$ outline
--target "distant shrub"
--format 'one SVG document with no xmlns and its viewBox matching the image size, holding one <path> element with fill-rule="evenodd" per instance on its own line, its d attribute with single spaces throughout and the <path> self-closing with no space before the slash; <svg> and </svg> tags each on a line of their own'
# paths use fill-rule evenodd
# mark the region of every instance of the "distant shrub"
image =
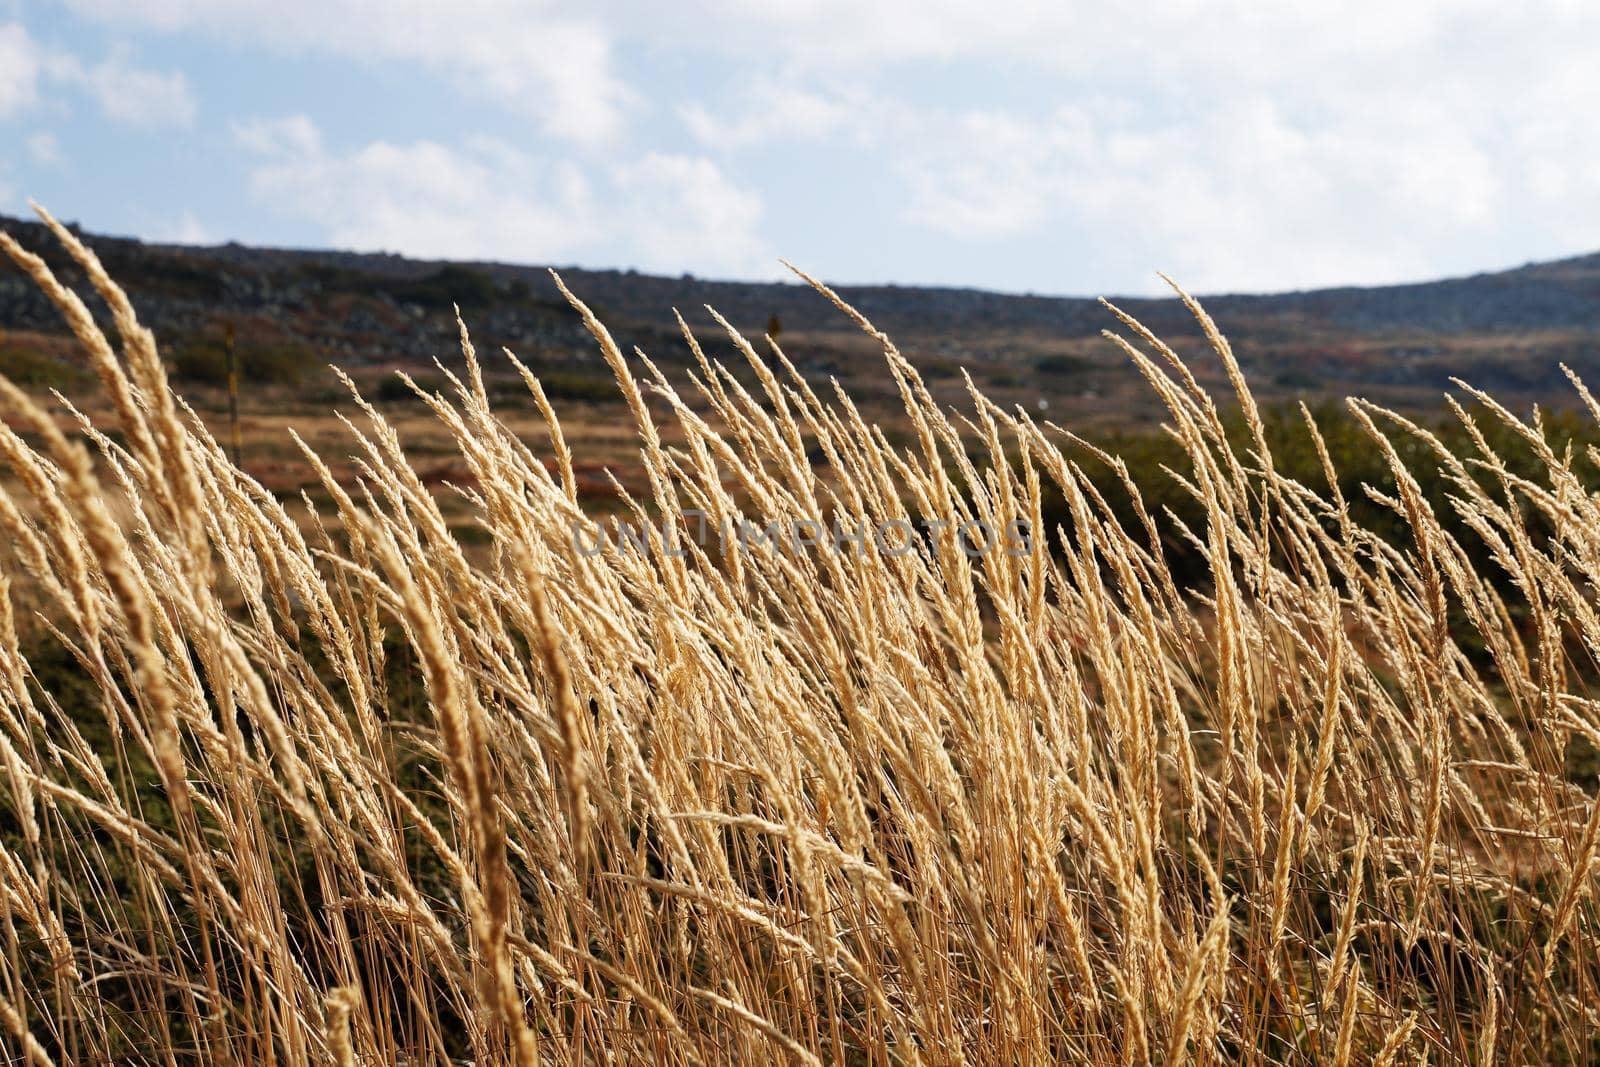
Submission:
<svg viewBox="0 0 1600 1067">
<path fill-rule="evenodd" d="M 58 359 L 27 343 L 0 342 L 0 373 L 19 385 L 67 390 L 85 384 L 91 376 L 83 369 Z"/>
<path fill-rule="evenodd" d="M 293 344 L 240 342 L 235 349 L 240 382 L 261 385 L 298 385 L 322 362 L 311 349 Z M 206 338 L 177 343 L 172 360 L 172 369 L 177 379 L 196 384 L 221 386 L 226 384 L 228 369 L 226 350 L 221 340 Z"/>
<path fill-rule="evenodd" d="M 427 309 L 448 310 L 454 305 L 465 308 L 480 308 L 492 304 L 500 295 L 492 278 L 480 270 L 451 264 L 445 266 L 422 278 L 383 285 L 384 291 L 401 303 L 412 303 Z"/>
<path fill-rule="evenodd" d="M 1041 374 L 1056 376 L 1079 375 L 1088 373 L 1096 369 L 1091 361 L 1075 356 L 1063 354 L 1052 354 L 1041 357 L 1034 362 L 1034 369 Z"/>
<path fill-rule="evenodd" d="M 1337 476 L 1337 486 L 1356 524 L 1401 548 L 1413 544 L 1414 534 L 1404 517 L 1369 497 L 1364 485 L 1391 497 L 1396 491 L 1394 476 L 1382 451 L 1340 403 L 1323 402 L 1311 408 Z M 1151 515 L 1172 514 L 1195 532 L 1206 528 L 1205 508 L 1167 472 L 1187 470 L 1186 450 L 1161 429 L 1100 435 L 1094 443 L 1123 460 Z M 1318 493 L 1329 491 L 1323 465 L 1297 406 L 1285 405 L 1262 412 L 1275 470 Z M 1544 427 L 1558 453 L 1570 441 L 1576 456 L 1575 473 L 1588 480 L 1592 489 L 1600 488 L 1596 467 L 1585 459 L 1588 447 L 1600 445 L 1600 427 L 1572 411 L 1556 410 L 1544 414 Z M 1432 477 L 1420 481 L 1424 500 L 1485 574 L 1502 573 L 1487 549 L 1461 519 L 1451 499 L 1454 487 L 1443 479 Z M 1479 418 L 1479 430 L 1513 476 L 1535 480 L 1546 467 L 1525 439 L 1496 417 Z M 1170 569 L 1185 581 L 1204 582 L 1207 563 L 1202 552 L 1168 525 L 1164 547 Z M 1086 473 L 1130 529 L 1139 526 L 1130 500 L 1117 475 L 1090 460 Z M 1457 419 L 1432 420 L 1427 427 L 1453 453 L 1471 456 L 1477 451 L 1470 436 Z M 1440 465 L 1416 439 L 1401 436 L 1395 444 L 1402 457 L 1424 470 Z M 1224 418 L 1230 442 L 1242 455 L 1249 447 L 1249 434 L 1237 415 Z M 1047 491 L 1047 526 L 1071 522 L 1061 496 Z M 1529 532 L 1541 539 L 1549 524 L 1542 515 L 1529 508 Z M 1490 489 L 1496 484 L 1486 472 L 1479 472 L 1479 483 Z"/>
<path fill-rule="evenodd" d="M 108 269 L 117 273 L 138 274 L 142 292 L 178 298 L 215 302 L 227 298 L 227 286 L 222 276 L 211 264 L 192 260 L 185 254 L 165 254 L 143 247 L 123 249 L 114 246 L 102 257 Z"/>
<path fill-rule="evenodd" d="M 397 374 L 385 374 L 371 390 L 362 390 L 372 399 L 383 404 L 422 403 L 411 386 Z M 418 374 L 411 376 L 416 385 L 429 392 L 435 392 L 445 388 L 446 381 L 438 375 L 424 375 Z"/>
<path fill-rule="evenodd" d="M 553 400 L 568 400 L 598 402 L 608 402 L 620 400 L 617 383 L 609 377 L 569 372 L 540 373 L 539 380 L 547 396 Z M 516 388 L 523 389 L 518 382 Z"/>
<path fill-rule="evenodd" d="M 1289 368 L 1276 373 L 1273 379 L 1275 384 L 1284 388 L 1300 390 L 1307 390 L 1319 388 L 1323 383 L 1318 377 L 1298 368 Z"/>
</svg>

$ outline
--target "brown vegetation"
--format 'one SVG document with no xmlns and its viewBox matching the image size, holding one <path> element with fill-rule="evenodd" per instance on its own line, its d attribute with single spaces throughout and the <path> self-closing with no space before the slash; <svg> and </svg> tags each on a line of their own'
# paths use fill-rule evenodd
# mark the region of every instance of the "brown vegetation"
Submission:
<svg viewBox="0 0 1600 1067">
<path fill-rule="evenodd" d="M 967 416 L 952 416 L 872 325 L 913 434 L 899 446 L 861 417 L 843 392 L 820 397 L 775 347 L 765 358 L 735 335 L 752 378 L 699 359 L 692 394 L 621 351 L 575 299 L 617 379 L 643 450 L 637 518 L 773 521 L 1028 520 L 1040 534 L 1031 553 L 969 556 L 946 537 L 904 553 L 694 546 L 684 555 L 578 551 L 580 469 L 552 414 L 538 450 L 498 420 L 464 328 L 466 370 L 423 398 L 453 439 L 461 492 L 486 544 L 471 553 L 383 414 L 362 402 L 354 486 L 306 449 L 327 503 L 292 510 L 236 465 L 170 388 L 153 339 L 87 250 L 57 231 L 115 315 L 120 354 L 44 264 L 4 236 L 0 245 L 57 303 L 88 353 L 117 423 L 66 435 L 35 399 L 6 382 L 0 453 L 15 479 L 0 504 L 7 553 L 0 589 L 0 1044 L 14 1059 L 42 1063 L 848 1062 L 871 1063 L 1593 1062 L 1597 1051 L 1600 913 L 1592 895 L 1600 818 L 1589 754 L 1600 741 L 1600 707 L 1590 689 L 1600 642 L 1600 505 L 1570 451 L 1482 396 L 1479 409 L 1538 464 L 1510 466 L 1465 408 L 1462 455 L 1424 428 L 1366 403 L 1350 411 L 1391 480 L 1372 494 L 1408 540 L 1375 534 L 1330 461 L 1318 480 L 1287 475 L 1225 340 L 1193 306 L 1236 392 L 1237 428 L 1173 353 L 1129 317 L 1121 345 L 1167 411 L 1195 518 L 1153 510 L 1131 477 L 1114 505 L 1061 432 L 973 395 Z M 33 640 L 5 590 L 27 581 L 50 634 Z M 1204 573 L 1180 580 L 1169 565 L 1169 544 L 1188 542 Z"/>
</svg>

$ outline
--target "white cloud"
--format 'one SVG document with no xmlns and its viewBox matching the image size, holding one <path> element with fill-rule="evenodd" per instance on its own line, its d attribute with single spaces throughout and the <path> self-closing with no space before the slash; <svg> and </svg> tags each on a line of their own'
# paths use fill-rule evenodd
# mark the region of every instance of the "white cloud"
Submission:
<svg viewBox="0 0 1600 1067">
<path fill-rule="evenodd" d="M 8 118 L 33 106 L 37 99 L 41 60 L 40 49 L 20 23 L 0 24 L 0 119 Z"/>
<path fill-rule="evenodd" d="M 1537 15 L 1481 0 L 1398 4 L 1357 0 L 1263 6 L 1250 0 L 1093 6 L 1042 0 L 1007 5 L 1003 16 L 980 4 L 895 0 L 860 6 L 840 0 L 750 6 L 730 1 L 703 5 L 728 20 L 715 39 L 725 54 L 761 53 L 769 74 L 724 101 L 680 105 L 678 115 L 690 137 L 721 152 L 820 137 L 834 142 L 806 152 L 833 159 L 866 153 L 899 183 L 898 218 L 957 256 L 962 247 L 1013 248 L 1036 264 L 1062 243 L 1096 264 L 1071 270 L 1096 285 L 1143 287 L 1157 265 L 1205 288 L 1277 288 L 1410 279 L 1600 246 L 1600 136 L 1579 102 L 1600 98 L 1600 66 L 1585 43 L 1600 38 L 1600 7 L 1572 2 L 1539 3 Z M 807 113 L 827 117 L 813 130 L 785 113 L 785 100 L 806 101 Z M 678 44 L 709 35 L 689 17 Z"/>
<path fill-rule="evenodd" d="M 499 130 L 499 142 L 438 135 L 401 143 L 356 130 L 345 143 L 324 144 L 313 127 L 258 127 L 256 193 L 269 203 L 315 205 L 330 235 L 466 254 L 574 255 L 680 267 L 690 245 L 720 264 L 749 261 L 763 192 L 774 238 L 839 245 L 844 266 L 904 243 L 909 277 L 1039 287 L 1147 289 L 1158 265 L 1204 288 L 1274 288 L 1423 277 L 1600 247 L 1600 131 L 1583 108 L 1600 96 L 1600 5 L 1572 0 L 1535 0 L 1531 9 L 1489 0 L 1158 0 L 1131 6 L 1072 0 L 1017 0 L 1000 10 L 977 0 L 688 0 L 656 5 L 597 0 L 581 8 L 537 0 L 67 0 L 74 9 L 114 27 L 164 30 L 239 46 L 389 65 L 418 77 L 418 93 L 451 84 L 472 101 L 460 108 L 462 130 Z M 19 30 L 0 37 L 0 115 L 31 106 L 53 70 Z M 507 127 L 507 115 L 531 118 L 548 140 L 535 149 Z M 365 183 L 363 197 L 312 187 L 308 173 Z M 703 253 L 678 221 L 707 226 Z"/>
<path fill-rule="evenodd" d="M 718 114 L 698 101 L 679 105 L 678 115 L 693 138 L 702 144 L 725 151 L 781 139 L 792 142 L 823 137 L 841 130 L 851 123 L 852 105 L 827 94 L 765 79 L 750 86 L 743 93 L 736 114 Z"/>
<path fill-rule="evenodd" d="M 1109 5 L 1088 0 L 1013 0 L 1000 9 L 984 0 L 805 0 L 775 3 L 758 0 L 701 0 L 659 7 L 624 19 L 625 5 L 612 5 L 617 24 L 662 46 L 758 58 L 758 69 L 837 74 L 973 59 L 1006 65 L 987 68 L 996 81 L 1025 67 L 1070 74 L 1085 72 L 1160 77 L 1175 71 L 1204 72 L 1236 84 L 1278 84 L 1287 75 L 1355 63 L 1378 68 L 1489 21 L 1488 37 L 1526 25 L 1530 14 L 1484 0 L 1417 0 L 1403 5 L 1381 0 L 1292 0 L 1265 6 L 1253 0 L 1160 0 L 1138 5 Z M 1557 33 L 1563 24 L 1592 24 L 1593 17 L 1578 0 L 1538 4 L 1540 18 Z"/>
<path fill-rule="evenodd" d="M 102 113 L 112 120 L 137 126 L 186 125 L 192 122 L 197 107 L 185 77 L 181 72 L 163 73 L 132 65 L 127 48 L 118 48 L 100 64 L 88 65 L 72 52 L 39 43 L 20 22 L 0 25 L 0 120 L 24 113 L 41 103 L 41 84 L 84 91 L 96 101 Z"/>
<path fill-rule="evenodd" d="M 216 238 L 191 210 L 185 210 L 175 219 L 171 219 L 149 231 L 146 236 L 150 241 L 190 245 L 200 245 L 216 243 Z"/>
<path fill-rule="evenodd" d="M 636 96 L 613 69 L 612 36 L 598 21 L 553 9 L 553 5 L 522 0 L 461 0 L 446 5 L 430 0 L 159 0 L 130 4 L 122 0 L 70 0 L 76 11 L 114 24 L 151 27 L 166 31 L 203 31 L 253 45 L 264 44 L 290 51 L 318 51 L 366 62 L 384 60 L 416 64 L 445 77 L 465 93 L 535 117 L 546 132 L 573 141 L 600 144 L 618 135 Z"/>
<path fill-rule="evenodd" d="M 235 139 L 243 149 L 258 156 L 311 158 L 323 155 L 321 132 L 312 120 L 302 114 L 269 120 L 258 120 L 234 124 L 233 131 Z"/>
<path fill-rule="evenodd" d="M 1065 191 L 1054 182 L 1061 170 L 1089 157 L 1093 149 L 1093 132 L 1077 113 L 1064 110 L 1050 122 L 1036 124 L 1000 113 L 970 112 L 950 116 L 904 114 L 896 120 L 907 142 L 897 164 L 910 195 L 903 209 L 906 217 L 916 223 L 957 236 L 987 238 L 1013 235 L 1041 222 L 1050 211 L 1052 198 Z"/>
<path fill-rule="evenodd" d="M 770 276 L 775 273 L 775 257 L 762 251 L 756 233 L 761 213 L 761 198 L 732 184 L 714 163 L 707 158 L 652 153 L 612 171 L 612 188 L 625 211 L 621 236 L 638 261 L 669 272 L 693 261 L 701 271 Z"/>
<path fill-rule="evenodd" d="M 1033 122 L 983 111 L 901 118 L 903 142 L 893 153 L 910 194 L 903 211 L 909 222 L 967 241 L 1027 240 L 1031 234 L 1072 232 L 1083 249 L 1136 249 L 1196 288 L 1260 289 L 1399 280 L 1429 271 L 1425 248 L 1457 232 L 1493 228 L 1496 208 L 1505 198 L 1509 170 L 1481 146 L 1440 126 L 1427 108 L 1392 107 L 1388 114 L 1307 129 L 1267 101 L 1245 101 L 1196 120 L 1158 122 L 1142 128 L 1107 129 L 1093 107 L 1064 107 Z"/>
<path fill-rule="evenodd" d="M 129 63 L 127 49 L 117 49 L 103 62 L 88 68 L 74 63 L 67 67 L 67 78 L 78 82 L 95 98 L 104 114 L 115 121 L 134 126 L 147 127 L 168 125 L 187 126 L 193 122 L 198 107 L 183 72 L 162 73 L 133 66 Z"/>
<path fill-rule="evenodd" d="M 648 270 L 679 271 L 688 266 L 707 273 L 769 276 L 776 273 L 756 234 L 761 207 L 758 197 L 733 186 L 714 163 L 704 158 L 652 154 L 591 172 L 570 161 L 537 157 L 493 138 L 469 138 L 457 147 L 425 140 L 401 144 L 375 140 L 349 151 L 332 151 L 309 118 L 293 117 L 240 124 L 234 130 L 239 144 L 259 158 L 249 178 L 252 194 L 283 214 L 317 223 L 336 246 L 370 249 L 403 249 L 417 255 L 447 258 L 496 258 L 511 261 L 628 263 Z"/>
<path fill-rule="evenodd" d="M 54 134 L 47 132 L 38 132 L 28 137 L 26 144 L 29 157 L 37 164 L 51 166 L 59 164 L 62 160 L 59 144 Z"/>
</svg>

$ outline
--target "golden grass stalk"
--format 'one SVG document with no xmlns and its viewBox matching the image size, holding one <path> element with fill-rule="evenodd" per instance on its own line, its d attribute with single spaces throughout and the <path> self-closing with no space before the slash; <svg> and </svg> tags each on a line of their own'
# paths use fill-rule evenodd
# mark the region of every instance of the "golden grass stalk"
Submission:
<svg viewBox="0 0 1600 1067">
<path fill-rule="evenodd" d="M 1361 495 L 1410 534 L 1399 544 L 1361 523 L 1319 426 L 1306 415 L 1318 485 L 1282 473 L 1243 363 L 1199 304 L 1186 296 L 1219 368 L 1189 362 L 1121 309 L 1115 342 L 1163 405 L 1182 459 L 1166 475 L 1195 501 L 1196 524 L 1146 504 L 1152 487 L 1117 457 L 968 391 L 946 393 L 836 292 L 817 288 L 880 345 L 911 443 L 903 448 L 842 390 L 819 394 L 775 342 L 765 357 L 723 318 L 715 345 L 678 320 L 692 358 L 688 376 L 619 347 L 595 314 L 567 294 L 602 351 L 639 438 L 645 490 L 606 503 L 679 534 L 680 554 L 575 546 L 597 511 L 544 386 L 513 357 L 504 377 L 526 384 L 549 441 L 523 442 L 506 429 L 467 331 L 446 392 L 422 394 L 472 477 L 461 493 L 488 547 L 465 545 L 380 410 L 353 393 L 354 476 L 307 448 L 303 521 L 236 464 L 169 385 L 155 340 L 89 249 L 51 222 L 115 321 L 122 351 L 42 259 L 0 235 L 6 256 L 59 308 L 98 374 L 115 428 L 1 382 L 0 775 L 0 1049 L 24 1063 L 486 1063 L 1317 1063 L 1593 1060 L 1600 1013 L 1600 916 L 1594 896 L 1600 813 L 1584 748 L 1600 739 L 1600 498 L 1585 459 L 1481 393 L 1453 408 L 1477 454 L 1455 455 L 1419 423 L 1365 403 L 1351 411 L 1393 474 Z M 968 555 L 953 538 L 915 536 L 892 555 L 874 545 L 693 543 L 697 511 L 722 528 L 1028 521 L 1026 551 Z M 1204 382 L 1221 380 L 1243 417 L 1237 436 Z M 1502 423 L 1527 455 L 1497 455 L 1483 421 Z M 1203 563 L 1201 579 L 1179 578 L 1173 544 Z M 1434 514 L 1425 489 L 1445 485 L 1458 515 Z"/>
</svg>

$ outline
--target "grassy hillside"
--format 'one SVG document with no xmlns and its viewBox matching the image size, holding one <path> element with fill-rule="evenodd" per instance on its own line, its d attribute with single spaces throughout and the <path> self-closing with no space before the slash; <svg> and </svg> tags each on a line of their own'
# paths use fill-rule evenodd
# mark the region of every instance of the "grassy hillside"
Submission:
<svg viewBox="0 0 1600 1067">
<path fill-rule="evenodd" d="M 330 450 L 287 442 L 268 473 L 309 470 L 318 495 L 265 481 L 259 436 L 243 468 L 188 410 L 161 350 L 92 255 L 61 229 L 61 246 L 116 321 L 114 345 L 41 261 L 6 237 L 0 247 L 74 327 L 78 355 L 48 346 L 14 365 L 47 378 L 87 362 L 98 400 L 83 422 L 38 386 L 0 382 L 0 578 L 0 1052 L 18 1063 L 810 1063 L 1594 1063 L 1600 1056 L 1600 779 L 1600 500 L 1593 448 L 1600 407 L 1574 382 L 1576 414 L 1524 420 L 1486 394 L 1420 422 L 1372 402 L 1310 412 L 1297 428 L 1258 401 L 1227 342 L 1193 306 L 1223 392 L 1129 318 L 1121 343 L 1173 433 L 1122 441 L 1138 468 L 973 391 L 952 414 L 930 375 L 859 320 L 900 418 L 886 427 L 776 354 L 723 374 L 679 335 L 696 375 L 627 355 L 589 307 L 568 303 L 621 400 L 585 400 L 582 451 L 534 372 L 515 401 L 467 337 L 421 398 L 345 402 L 354 417 Z M 667 531 L 677 552 L 595 544 L 603 520 L 586 450 L 596 441 L 638 457 L 634 492 L 610 495 L 613 517 Z M 700 538 L 700 517 L 719 529 L 779 531 L 763 543 Z M 1023 534 L 976 550 L 971 537 L 1020 522 Z M 782 536 L 802 523 L 863 538 Z"/>
<path fill-rule="evenodd" d="M 96 236 L 94 242 L 109 269 L 125 280 L 182 380 L 208 385 L 220 376 L 218 353 L 227 329 L 236 331 L 245 381 L 263 406 L 278 405 L 273 386 L 303 395 L 335 387 L 325 365 L 334 362 L 360 376 L 396 366 L 423 372 L 455 347 L 452 303 L 459 305 L 487 354 L 507 346 L 532 367 L 561 380 L 569 392 L 611 399 L 606 372 L 579 322 L 542 267 L 413 261 L 396 256 L 256 249 L 232 245 L 196 249 Z M 1359 393 L 1404 408 L 1426 410 L 1454 376 L 1465 377 L 1519 410 L 1531 401 L 1567 396 L 1557 363 L 1600 374 L 1600 255 L 1421 285 L 1207 298 L 1265 404 Z M 1100 334 L 1117 321 L 1094 300 L 879 285 L 841 288 L 842 295 L 890 334 L 921 367 L 935 396 L 952 401 L 962 396 L 961 367 L 1000 403 L 1046 404 L 1049 417 L 1095 428 L 1160 414 L 1124 369 L 1124 359 Z M 872 344 L 804 285 L 743 284 L 564 268 L 564 278 L 611 323 L 624 352 L 637 345 L 664 366 L 687 368 L 691 357 L 671 321 L 675 307 L 721 352 L 731 352 L 704 306 L 711 303 L 743 332 L 758 338 L 776 317 L 786 351 L 813 378 L 838 377 L 860 400 L 894 412 Z M 59 318 L 40 295 L 16 273 L 0 273 L 0 342 L 11 349 L 62 335 Z M 1205 341 L 1177 299 L 1117 301 L 1184 354 L 1203 353 Z M 49 248 L 38 225 L 0 217 L 0 228 L 32 247 Z M 46 252 L 52 266 L 79 283 L 83 278 L 64 255 Z M 1203 382 L 1224 385 L 1209 361 L 1195 360 Z M 492 377 L 504 373 L 498 360 L 486 361 Z"/>
</svg>

